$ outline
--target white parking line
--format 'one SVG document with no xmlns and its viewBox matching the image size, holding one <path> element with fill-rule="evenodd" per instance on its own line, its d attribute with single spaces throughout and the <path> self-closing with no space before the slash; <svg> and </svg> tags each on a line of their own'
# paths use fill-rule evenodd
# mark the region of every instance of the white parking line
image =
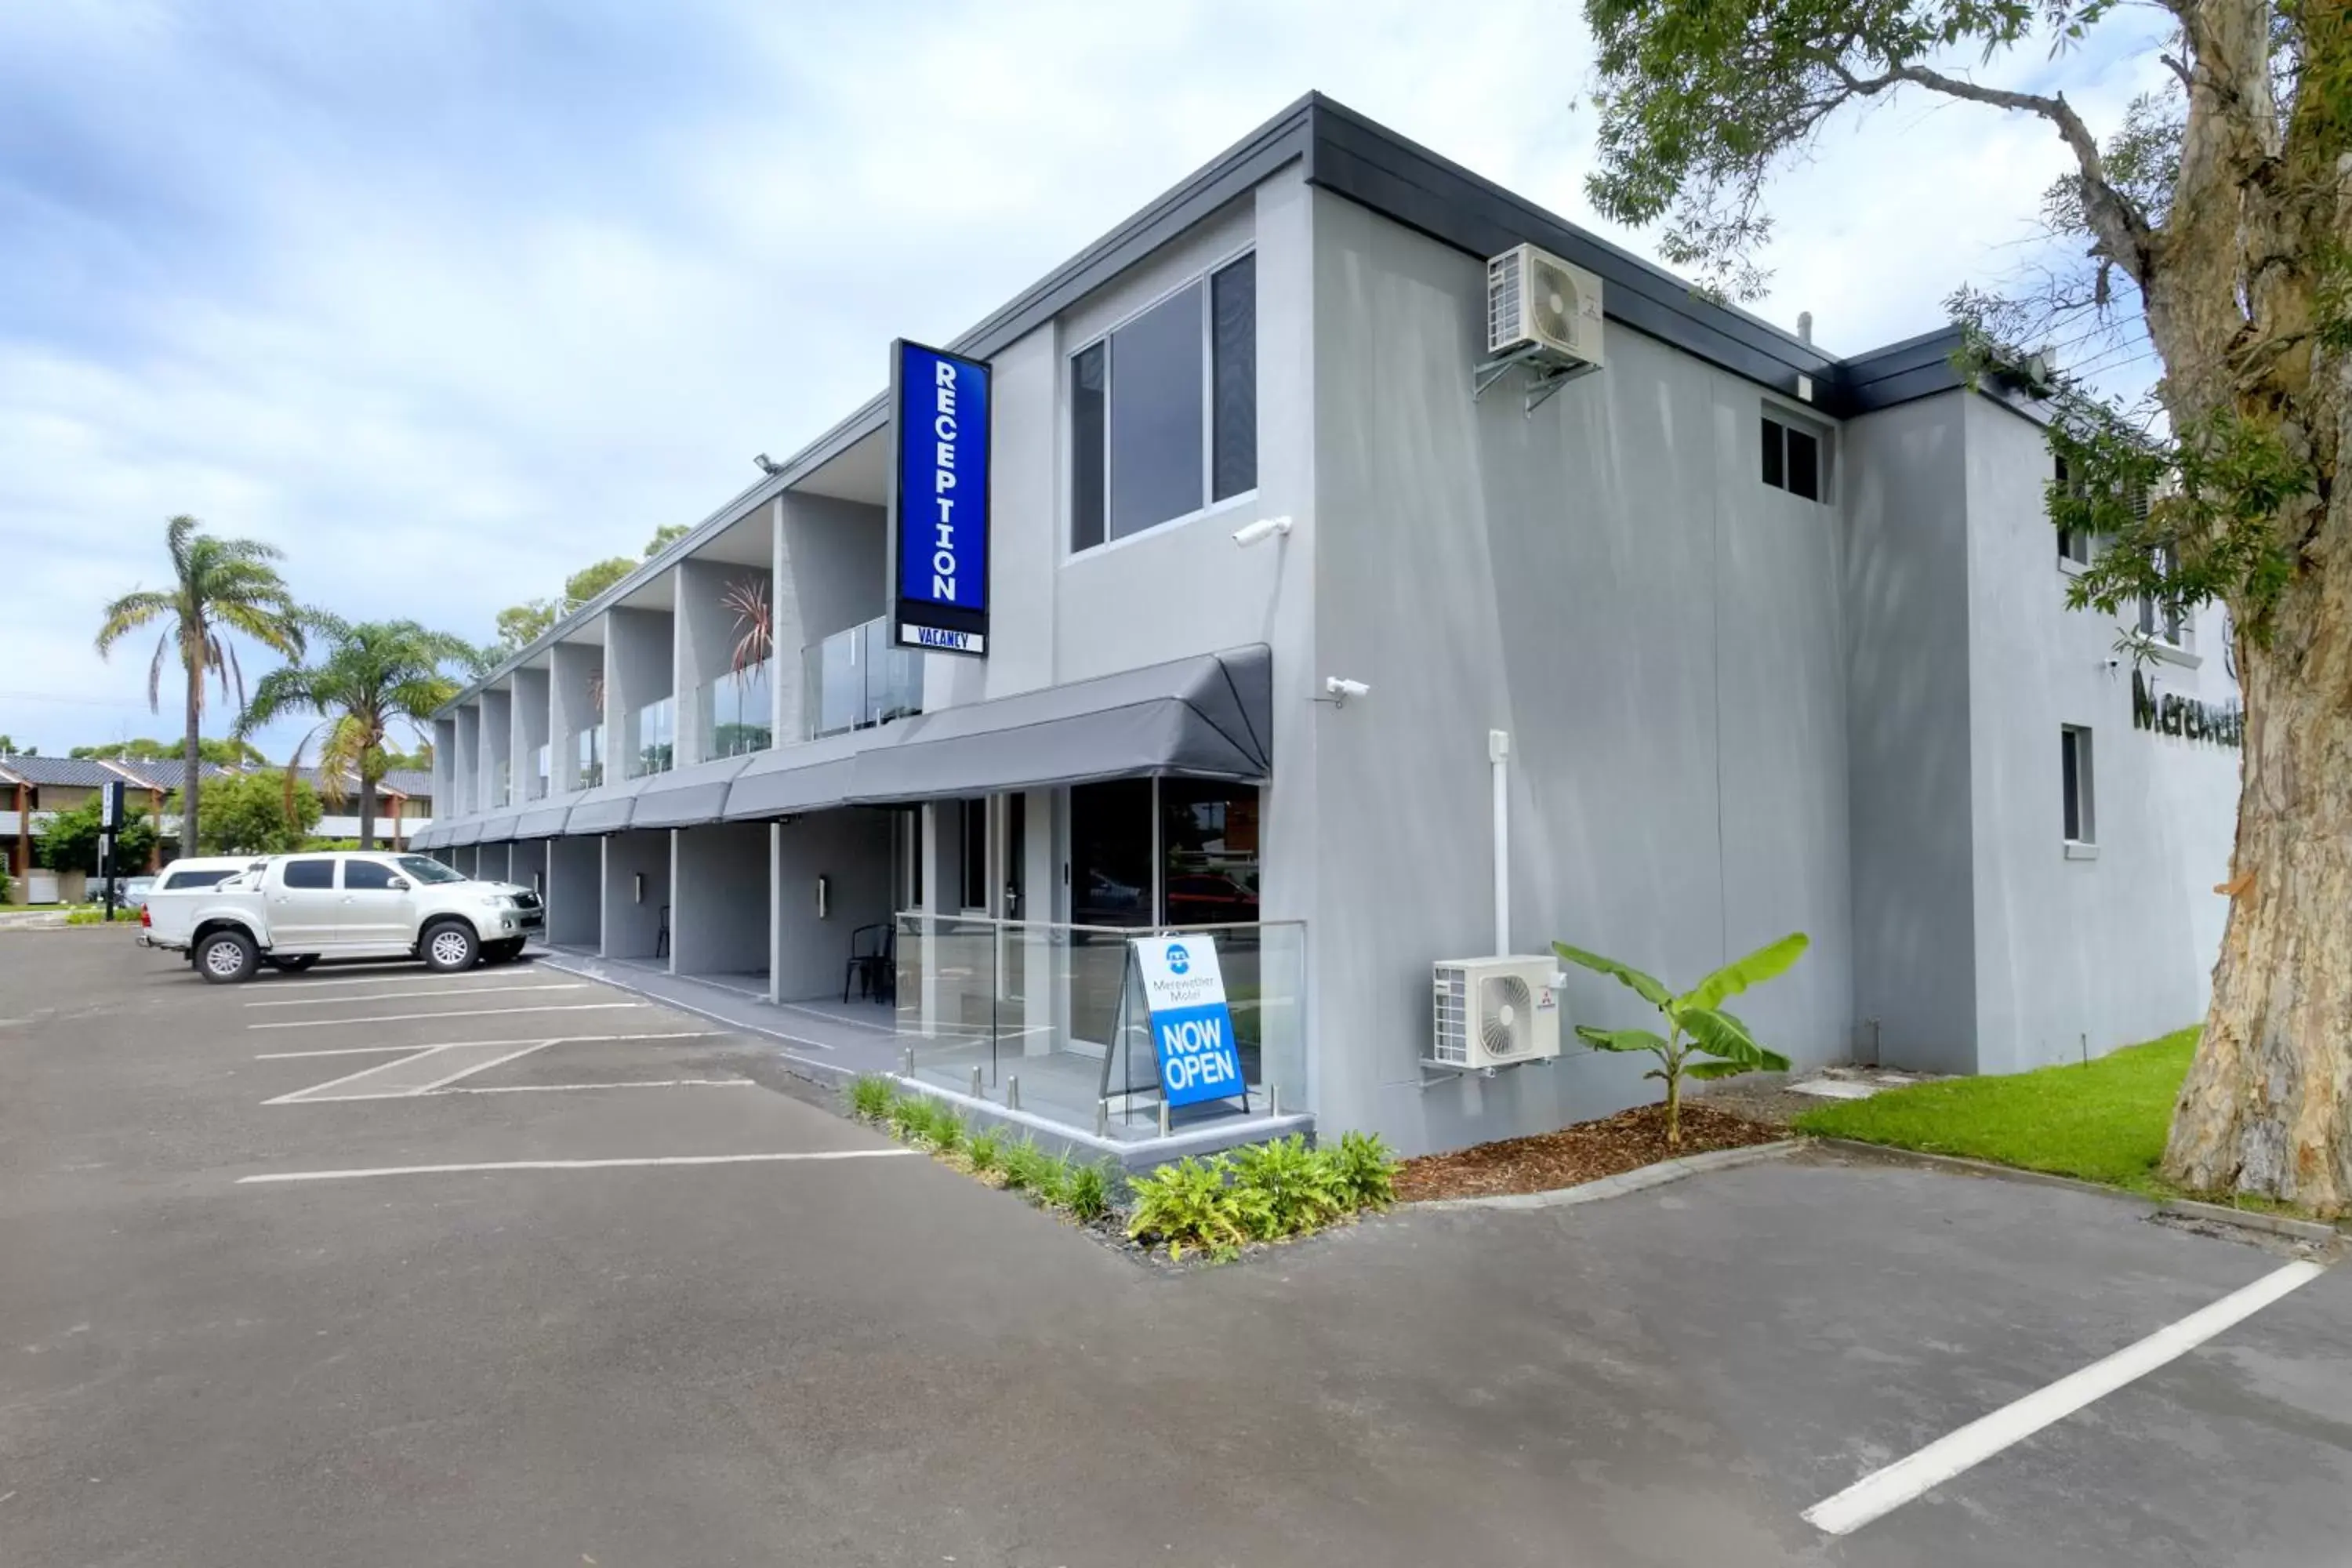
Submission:
<svg viewBox="0 0 2352 1568">
<path fill-rule="evenodd" d="M 587 989 L 587 982 L 563 982 L 560 983 L 457 987 L 437 987 L 427 990 L 374 993 L 331 997 L 301 997 L 248 1002 L 243 1005 L 248 1008 L 347 1005 L 430 996 L 486 994 L 519 992 Z"/>
<path fill-rule="evenodd" d="M 2325 1273 L 2325 1265 L 2300 1260 L 2284 1266 L 2250 1285 L 2113 1354 L 1961 1427 L 1804 1511 L 1801 1517 L 1831 1535 L 1849 1533 L 2136 1379 L 2164 1365 Z"/>
<path fill-rule="evenodd" d="M 281 1060 L 369 1054 L 414 1053 L 427 1048 L 413 1045 L 390 1045 L 264 1053 L 256 1054 L 255 1060 Z M 561 1043 L 593 1041 L 703 1038 L 721 1037 L 725 1031 L 677 1031 L 674 1032 L 617 1034 L 561 1037 Z M 509 1043 L 501 1041 L 448 1042 L 452 1045 L 476 1046 Z"/>
<path fill-rule="evenodd" d="M 414 963 L 392 963 L 368 973 L 315 978 L 309 974 L 259 974 L 257 979 L 273 986 L 298 986 L 305 990 L 331 986 L 432 981 L 432 973 Z M 479 975 L 473 972 L 458 972 L 445 976 L 439 983 L 455 984 Z"/>
<path fill-rule="evenodd" d="M 500 1162 L 263 1173 L 237 1178 L 235 1184 L 279 1184 L 392 1176 L 521 1171 L 563 1171 L 621 1168 L 703 1166 L 759 1163 L 828 1162 L 910 1156 L 919 1152 L 903 1146 L 839 1151 L 594 1159 Z"/>
<path fill-rule="evenodd" d="M 549 1039 L 530 1043 L 510 1052 L 475 1062 L 446 1075 L 404 1091 L 408 1095 L 427 1094 L 463 1079 L 537 1052 L 558 1042 Z"/>
<path fill-rule="evenodd" d="M 757 1088 L 756 1080 L 747 1079 L 682 1079 L 663 1080 L 622 1080 L 602 1082 L 457 1087 L 426 1091 L 433 1097 L 446 1095 L 481 1095 L 685 1087 Z"/>
<path fill-rule="evenodd" d="M 558 1005 L 341 1018 L 331 1018 L 249 1023 L 248 1030 L 345 1026 L 367 1024 L 529 1014 L 614 1009 L 646 1005 L 640 1002 L 632 1000 L 604 1003 Z"/>
</svg>

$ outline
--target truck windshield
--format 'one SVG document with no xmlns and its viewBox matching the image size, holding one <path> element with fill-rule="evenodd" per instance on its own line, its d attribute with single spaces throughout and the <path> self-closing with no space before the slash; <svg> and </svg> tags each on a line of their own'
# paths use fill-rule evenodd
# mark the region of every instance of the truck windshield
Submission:
<svg viewBox="0 0 2352 1568">
<path fill-rule="evenodd" d="M 427 857 L 416 855 L 404 855 L 396 858 L 396 863 L 402 870 L 420 883 L 447 883 L 467 880 L 462 875 L 439 862 Z"/>
</svg>

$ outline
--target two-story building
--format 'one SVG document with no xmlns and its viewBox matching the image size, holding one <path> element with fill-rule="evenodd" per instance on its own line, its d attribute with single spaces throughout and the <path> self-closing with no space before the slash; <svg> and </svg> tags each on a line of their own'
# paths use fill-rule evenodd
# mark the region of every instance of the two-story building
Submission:
<svg viewBox="0 0 2352 1568">
<path fill-rule="evenodd" d="M 2146 668 L 2116 652 L 2117 621 L 2063 608 L 2069 556 L 2044 513 L 2051 459 L 2032 403 L 1956 376 L 1947 332 L 1845 358 L 1730 307 L 1326 99 L 1307 98 L 945 347 L 987 367 L 987 626 L 979 658 L 892 639 L 892 400 L 866 404 L 459 697 L 436 721 L 434 825 L 415 838 L 465 868 L 543 885 L 555 944 L 766 1002 L 781 1034 L 1112 1142 L 1156 1136 L 1120 935 L 1140 928 L 1214 929 L 1256 1099 L 1423 1152 L 1557 1126 L 1645 1099 L 1639 1062 L 1568 1048 L 1555 1063 L 1483 1076 L 1431 1068 L 1432 961 L 1570 941 L 1683 981 L 1793 929 L 1814 942 L 1796 971 L 1742 1000 L 1756 1033 L 1804 1064 L 1858 1058 L 1945 1071 L 2006 1070 L 2113 1048 L 2196 1019 L 2220 936 L 2238 759 L 2200 714 L 2235 702 L 2221 612 L 2170 628 Z M 1602 365 L 1554 386 L 1489 358 L 1487 259 L 1529 242 L 1601 280 Z M 1640 1023 L 1637 1000 L 1580 971 L 1560 991 L 1564 1022 Z M 1505 925 L 1497 931 L 1494 731 L 1504 731 Z"/>
</svg>

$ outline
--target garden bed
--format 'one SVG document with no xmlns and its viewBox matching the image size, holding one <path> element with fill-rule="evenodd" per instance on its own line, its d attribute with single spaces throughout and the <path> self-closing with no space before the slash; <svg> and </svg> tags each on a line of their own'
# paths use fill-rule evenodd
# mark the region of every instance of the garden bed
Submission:
<svg viewBox="0 0 2352 1568">
<path fill-rule="evenodd" d="M 1785 1136 L 1783 1130 L 1686 1100 L 1681 1110 L 1681 1144 L 1675 1148 L 1666 1144 L 1664 1107 L 1646 1106 L 1542 1134 L 1487 1143 L 1459 1151 L 1406 1160 L 1395 1178 L 1396 1197 L 1402 1202 L 1538 1193 L 1577 1185 L 1674 1158 L 1778 1142 Z"/>
</svg>

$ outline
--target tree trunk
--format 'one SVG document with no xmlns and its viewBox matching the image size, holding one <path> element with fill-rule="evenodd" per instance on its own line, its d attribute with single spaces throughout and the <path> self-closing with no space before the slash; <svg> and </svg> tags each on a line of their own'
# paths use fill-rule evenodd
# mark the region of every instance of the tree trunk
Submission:
<svg viewBox="0 0 2352 1568">
<path fill-rule="evenodd" d="M 1665 1102 L 1666 1140 L 1669 1149 L 1678 1149 L 1680 1142 L 1679 1124 L 1679 1107 L 1681 1075 L 1678 1069 L 1670 1066 L 1666 1073 Z"/>
<path fill-rule="evenodd" d="M 2352 915 L 2352 559 L 2312 568 L 2286 598 L 2277 644 L 2267 649 L 2241 637 L 2240 668 L 2247 715 L 2231 888 L 2235 889 L 2202 1040 L 2179 1100 L 2162 1169 L 2165 1178 L 2194 1191 L 2247 1193 L 2289 1202 L 2331 1217 L 2352 1211 L 2352 948 L 2345 926 Z"/>
<path fill-rule="evenodd" d="M 363 850 L 373 849 L 375 846 L 373 834 L 376 806 L 376 785 L 363 772 L 360 780 L 358 800 L 360 817 L 359 847 Z"/>
<path fill-rule="evenodd" d="M 185 724 L 182 795 L 183 808 L 179 854 L 191 857 L 198 853 L 197 833 L 201 757 L 201 732 L 205 668 L 201 657 L 189 657 L 184 644 L 184 659 L 186 668 Z"/>
</svg>

